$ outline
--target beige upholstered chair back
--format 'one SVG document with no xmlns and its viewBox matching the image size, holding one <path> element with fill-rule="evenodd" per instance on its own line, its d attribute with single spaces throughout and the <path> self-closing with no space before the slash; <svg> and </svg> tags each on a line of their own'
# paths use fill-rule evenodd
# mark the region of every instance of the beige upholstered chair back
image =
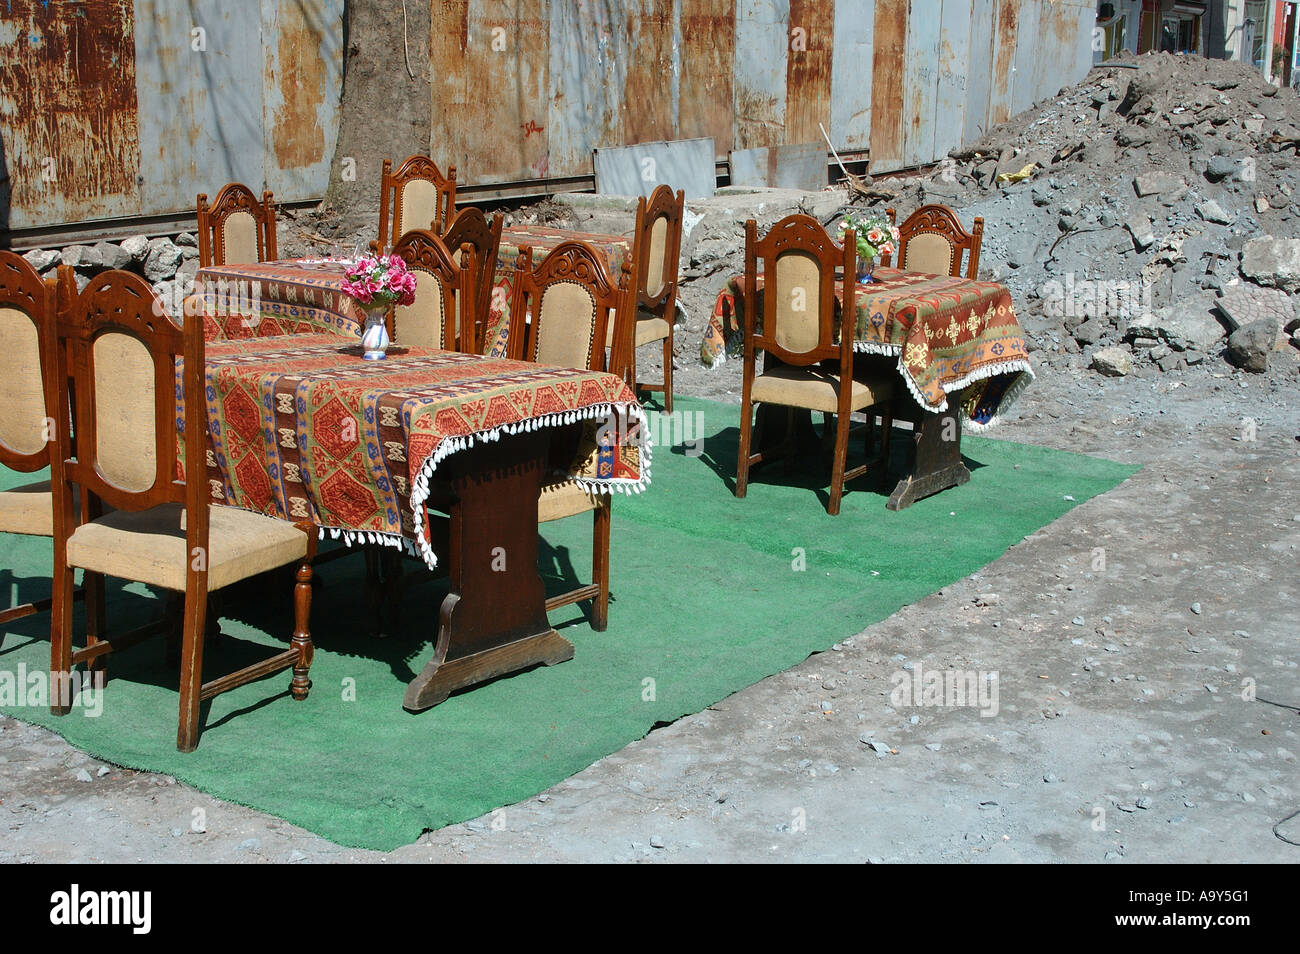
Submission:
<svg viewBox="0 0 1300 954">
<path fill-rule="evenodd" d="M 96 447 L 95 459 L 100 471 L 109 482 L 131 492 L 143 492 L 152 487 L 155 478 L 157 435 L 155 427 L 156 390 L 153 360 L 145 343 L 130 332 L 108 330 L 95 337 L 91 346 Z"/>
<path fill-rule="evenodd" d="M 557 281 L 548 285 L 542 290 L 539 308 L 540 323 L 529 360 L 543 364 L 584 369 L 591 365 L 597 319 L 597 308 L 595 298 L 590 289 L 578 283 L 569 281 Z"/>
<path fill-rule="evenodd" d="M 417 285 L 415 301 L 411 306 L 397 306 L 394 311 L 393 338 L 399 345 L 455 350 L 459 327 L 466 322 L 466 306 L 473 277 L 473 263 L 463 266 L 437 235 L 427 230 L 415 229 L 402 234 L 394 248 L 393 254 L 401 257 L 416 277 Z"/>
<path fill-rule="evenodd" d="M 51 291 L 31 266 L 19 256 L 7 251 L 0 251 L 0 464 L 26 473 L 47 465 L 53 420 L 48 420 L 44 370 L 47 324 L 54 320 Z"/>
<path fill-rule="evenodd" d="M 210 206 L 204 193 L 197 197 L 197 217 L 200 266 L 248 264 L 274 260 L 278 255 L 273 194 L 267 190 L 259 200 L 249 188 L 239 183 L 230 183 L 222 187 Z"/>
<path fill-rule="evenodd" d="M 907 244 L 903 255 L 902 268 L 907 271 L 911 271 L 947 275 L 951 273 L 954 255 L 957 251 L 949 237 L 935 233 L 921 233 L 911 237 Z"/>
<path fill-rule="evenodd" d="M 397 306 L 395 310 L 395 328 L 400 336 L 400 343 L 409 346 L 443 348 L 445 326 L 449 318 L 446 308 L 446 297 L 441 279 L 435 274 L 417 265 L 411 268 L 417 279 L 416 301 L 410 306 Z"/>
<path fill-rule="evenodd" d="M 454 209 L 457 171 L 454 166 L 449 168 L 448 175 L 444 177 L 437 165 L 427 156 L 416 154 L 406 158 L 394 172 L 392 160 L 385 160 L 382 167 L 379 230 L 379 240 L 371 246 L 380 252 L 386 246 L 395 247 L 400 237 L 407 232 L 418 230 L 431 231 L 441 236 L 451 221 Z"/>
<path fill-rule="evenodd" d="M 787 351 L 799 354 L 805 353 L 817 347 L 819 340 L 819 319 L 818 306 L 823 278 L 818 260 L 808 252 L 796 250 L 782 253 L 776 256 L 774 273 L 765 284 L 764 294 L 774 297 L 777 320 L 772 333 L 775 340 Z"/>
<path fill-rule="evenodd" d="M 752 361 L 752 354 L 758 350 L 769 352 L 786 364 L 805 365 L 842 356 L 834 323 L 838 310 L 835 292 L 836 268 L 852 271 L 855 263 L 856 242 L 836 243 L 819 221 L 807 215 L 795 214 L 778 221 L 760 241 L 755 220 L 746 222 L 746 268 L 744 290 L 746 361 Z M 854 290 L 852 281 L 844 287 L 846 313 L 851 314 Z"/>
<path fill-rule="evenodd" d="M 634 244 L 638 307 L 642 311 L 673 322 L 677 287 L 684 200 L 684 192 L 673 193 L 668 185 L 659 185 L 649 196 L 639 199 Z"/>
<path fill-rule="evenodd" d="M 608 362 L 606 358 L 607 329 L 616 322 L 630 344 L 630 322 L 634 320 L 635 305 L 630 263 L 626 263 L 616 286 L 602 254 L 586 242 L 568 241 L 558 244 L 534 270 L 532 248 L 522 248 L 517 259 L 507 352 L 512 358 L 556 366 L 622 373 L 629 356 L 623 352 L 627 344 L 616 342 Z"/>
<path fill-rule="evenodd" d="M 170 320 L 145 279 L 125 271 L 109 271 L 95 277 L 59 316 L 58 376 L 73 379 L 77 459 L 68 463 L 68 477 L 119 509 L 140 510 L 164 502 L 185 502 L 185 486 L 178 482 L 177 357 L 202 362 L 202 328 L 196 324 L 193 335 L 195 355 L 187 355 L 185 333 Z M 186 396 L 186 416 L 202 429 L 207 419 L 202 386 Z M 204 474 L 186 475 L 203 485 Z"/>
<path fill-rule="evenodd" d="M 958 277 L 963 276 L 963 259 L 965 259 L 965 277 L 977 280 L 984 220 L 976 216 L 968 233 L 951 208 L 936 203 L 921 207 L 911 214 L 899 228 L 900 236 L 898 254 L 902 270 Z M 894 221 L 895 210 L 887 209 L 890 222 Z M 888 266 L 891 258 L 886 256 L 882 258 L 882 264 Z"/>
</svg>

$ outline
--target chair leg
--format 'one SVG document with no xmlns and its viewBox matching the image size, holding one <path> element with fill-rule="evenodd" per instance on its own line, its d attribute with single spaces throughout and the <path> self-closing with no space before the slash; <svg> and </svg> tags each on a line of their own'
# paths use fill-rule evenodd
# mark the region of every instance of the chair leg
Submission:
<svg viewBox="0 0 1300 954">
<path fill-rule="evenodd" d="M 200 592 L 193 594 L 187 593 L 184 606 L 180 674 L 180 694 L 177 747 L 181 752 L 192 752 L 197 747 L 200 729 L 200 713 L 202 681 L 203 647 L 206 630 L 207 601 L 205 593 Z"/>
<path fill-rule="evenodd" d="M 84 575 L 83 588 L 85 592 L 86 644 L 88 648 L 98 643 L 106 631 L 105 614 L 105 583 L 103 574 L 86 571 Z M 105 679 L 106 654 L 90 659 L 87 665 L 87 671 L 96 675 L 96 679 Z"/>
<path fill-rule="evenodd" d="M 743 499 L 746 495 L 749 471 L 751 434 L 752 428 L 753 408 L 752 404 L 742 398 L 740 429 L 740 437 L 737 466 L 735 496 Z"/>
<path fill-rule="evenodd" d="M 881 442 L 880 458 L 883 470 L 887 475 L 890 455 L 890 441 L 892 432 L 893 414 L 892 402 L 883 406 L 881 413 Z"/>
<path fill-rule="evenodd" d="M 606 631 L 608 616 L 610 554 L 611 503 L 607 497 L 594 511 L 593 546 L 593 581 L 600 590 L 593 601 L 592 620 L 592 628 L 596 631 Z"/>
<path fill-rule="evenodd" d="M 291 640 L 291 648 L 298 651 L 298 658 L 294 666 L 290 689 L 293 698 L 299 701 L 306 700 L 311 686 L 309 671 L 314 652 L 314 647 L 309 628 L 313 569 L 310 562 L 305 561 L 298 566 L 294 591 L 295 630 Z"/>
<path fill-rule="evenodd" d="M 671 416 L 673 412 L 673 383 L 672 379 L 673 371 L 673 336 L 670 331 L 669 336 L 664 339 L 664 404 L 666 412 Z"/>
<path fill-rule="evenodd" d="M 850 420 L 850 415 L 846 413 L 837 414 L 832 479 L 828 511 L 830 515 L 839 515 L 844 481 Z"/>
<path fill-rule="evenodd" d="M 59 690 L 51 695 L 50 706 L 53 715 L 66 715 L 71 706 L 70 688 L 71 682 L 73 591 L 74 587 L 73 570 L 65 565 L 61 567 L 56 566 L 52 586 L 51 627 L 51 658 L 50 671 L 52 680 Z"/>
</svg>

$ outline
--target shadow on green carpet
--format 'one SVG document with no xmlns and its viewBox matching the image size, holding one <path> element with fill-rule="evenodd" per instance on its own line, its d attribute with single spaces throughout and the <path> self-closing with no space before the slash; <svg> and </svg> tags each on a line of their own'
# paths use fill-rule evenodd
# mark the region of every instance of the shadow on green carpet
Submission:
<svg viewBox="0 0 1300 954">
<path fill-rule="evenodd" d="M 650 490 L 614 501 L 610 624 L 605 634 L 590 631 L 583 608 L 570 606 L 551 619 L 577 649 L 573 661 L 496 680 L 415 715 L 402 710 L 402 691 L 432 653 L 429 630 L 447 584 L 435 581 L 409 590 L 397 633 L 383 641 L 369 637 L 360 555 L 326 565 L 313 603 L 313 690 L 304 703 L 291 700 L 285 672 L 219 696 L 204 706 L 204 734 L 195 754 L 176 752 L 177 676 L 156 640 L 110 658 L 102 715 L 80 708 L 59 719 L 38 706 L 0 705 L 5 714 L 53 729 L 78 748 L 120 766 L 170 774 L 214 796 L 274 814 L 343 845 L 388 850 L 436 829 L 530 797 L 649 732 L 799 662 L 997 558 L 1011 546 L 1083 501 L 1112 489 L 1136 469 L 1113 462 L 992 439 L 962 438 L 972 481 L 896 513 L 886 511 L 883 487 L 854 481 L 837 518 L 826 515 L 823 470 L 787 471 L 780 463 L 755 472 L 746 500 L 733 497 L 738 407 L 678 397 L 676 422 L 702 429 L 676 433 L 703 437 L 702 456 L 665 446 L 656 449 Z M 222 594 L 222 640 L 205 655 L 206 678 L 240 666 L 268 645 L 283 644 L 291 629 L 290 586 L 285 578 L 266 577 Z M 591 517 L 585 515 L 545 526 L 540 566 L 552 594 L 590 579 Z M 50 541 L 0 535 L 0 593 L 26 601 L 49 593 Z M 7 626 L 0 647 L 0 675 L 48 667 L 48 614 Z M 124 628 L 161 612 L 162 602 L 148 587 L 109 581 L 109 627 Z M 5 487 L 33 479 L 4 472 Z"/>
</svg>

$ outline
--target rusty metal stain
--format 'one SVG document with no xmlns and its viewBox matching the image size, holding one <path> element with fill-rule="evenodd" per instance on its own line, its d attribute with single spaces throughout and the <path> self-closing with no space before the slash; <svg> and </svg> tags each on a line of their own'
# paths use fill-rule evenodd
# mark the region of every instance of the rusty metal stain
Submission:
<svg viewBox="0 0 1300 954">
<path fill-rule="evenodd" d="M 70 13 L 66 5 L 49 5 L 36 0 L 7 0 L 0 19 L 0 127 L 3 131 L 3 168 L 7 168 L 9 195 L 9 229 L 29 228 L 80 219 L 130 213 L 138 203 L 137 171 L 140 163 L 135 84 L 136 63 L 131 0 L 81 0 Z"/>
<path fill-rule="evenodd" d="M 677 138 L 673 124 L 673 84 L 674 32 L 671 4 L 666 5 L 658 0 L 642 0 L 639 4 L 634 3 L 626 16 L 626 29 L 628 38 L 622 105 L 622 145 Z"/>
<path fill-rule="evenodd" d="M 1019 0 L 999 0 L 994 35 L 994 59 L 990 101 L 989 126 L 995 125 L 1005 121 L 1012 114 L 1013 90 L 1015 75 L 1012 68 L 1015 61 L 1017 34 L 1019 19 Z"/>
<path fill-rule="evenodd" d="M 433 93 L 430 153 L 442 165 L 456 165 L 461 182 L 476 183 L 540 178 L 561 174 L 550 162 L 549 145 L 552 129 L 550 105 L 553 94 L 550 81 L 548 5 L 541 0 L 433 0 L 431 10 Z"/>
<path fill-rule="evenodd" d="M 676 138 L 712 138 L 718 155 L 725 155 L 733 145 L 733 84 L 735 49 L 735 0 L 680 0 L 680 31 L 681 71 Z"/>
<path fill-rule="evenodd" d="M 830 120 L 834 31 L 832 18 L 828 17 L 825 0 L 790 0 L 786 81 L 785 129 L 781 142 L 789 144 L 823 141 L 819 126 L 827 125 Z"/>
<path fill-rule="evenodd" d="M 265 82 L 279 89 L 280 101 L 271 125 L 273 153 L 282 169 L 302 167 L 319 162 L 325 153 L 324 133 L 318 117 L 327 87 L 325 80 L 326 60 L 320 56 L 320 38 L 316 27 L 308 19 L 304 6 L 299 4 L 280 4 L 279 11 L 277 53 L 273 69 L 269 61 Z"/>
<path fill-rule="evenodd" d="M 895 169 L 903 165 L 904 147 L 904 103 L 905 55 L 907 36 L 907 0 L 878 0 L 876 5 L 873 42 L 872 117 L 870 141 L 871 159 L 871 171 Z"/>
</svg>

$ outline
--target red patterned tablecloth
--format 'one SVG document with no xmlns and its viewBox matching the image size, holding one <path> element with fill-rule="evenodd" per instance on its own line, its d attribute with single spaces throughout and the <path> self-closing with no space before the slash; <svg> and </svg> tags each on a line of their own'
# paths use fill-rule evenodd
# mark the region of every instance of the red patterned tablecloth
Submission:
<svg viewBox="0 0 1300 954">
<path fill-rule="evenodd" d="M 608 234 L 577 232 L 541 226 L 523 226 L 503 230 L 498 259 L 488 326 L 484 334 L 484 353 L 494 356 L 505 355 L 510 321 L 510 305 L 513 292 L 514 272 L 520 249 L 526 246 L 532 248 L 534 268 L 561 242 L 578 240 L 587 242 L 605 254 L 613 280 L 617 284 L 623 263 L 632 253 L 632 239 Z"/>
<path fill-rule="evenodd" d="M 857 287 L 855 294 L 854 352 L 898 355 L 898 370 L 920 406 L 935 413 L 947 410 L 947 393 L 963 391 L 962 404 L 966 425 L 978 431 L 996 424 L 1000 415 L 1034 379 L 1021 329 L 1016 319 L 1009 291 L 1000 284 L 878 267 L 871 282 Z M 737 354 L 743 347 L 743 315 L 740 310 L 743 276 L 732 277 L 719 295 L 701 349 L 701 360 L 712 368 L 727 353 Z M 837 298 L 842 299 L 842 284 L 837 282 Z"/>
<path fill-rule="evenodd" d="M 265 337 L 292 334 L 326 333 L 359 339 L 365 318 L 364 312 L 355 300 L 340 290 L 349 262 L 306 259 L 214 266 L 200 269 L 196 275 L 194 294 L 203 308 L 206 340 Z"/>
<path fill-rule="evenodd" d="M 207 402 L 211 437 L 207 476 L 213 501 L 287 519 L 312 518 L 328 536 L 400 546 L 435 566 L 424 507 L 433 473 L 447 456 L 506 434 L 585 421 L 594 434 L 597 421 L 626 420 L 629 430 L 609 428 L 608 434 L 633 433 L 644 437 L 624 444 L 611 439 L 572 469 L 575 479 L 593 490 L 638 492 L 649 483 L 649 448 L 644 420 L 644 413 L 623 381 L 614 375 L 421 348 L 404 349 L 382 361 L 363 361 L 359 348 L 331 335 L 306 334 L 289 337 L 249 338 L 208 344 L 206 355 Z"/>
</svg>

